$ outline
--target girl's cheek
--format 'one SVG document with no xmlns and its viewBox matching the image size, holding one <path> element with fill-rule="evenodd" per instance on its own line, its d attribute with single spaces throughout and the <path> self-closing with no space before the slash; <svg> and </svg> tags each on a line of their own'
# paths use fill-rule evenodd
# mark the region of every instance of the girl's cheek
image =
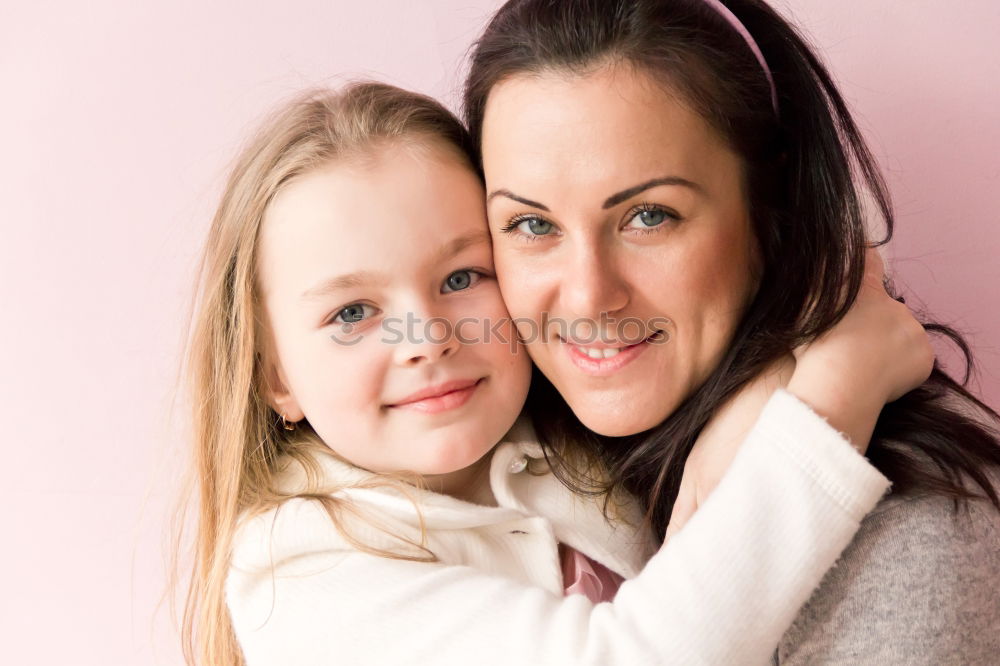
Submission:
<svg viewBox="0 0 1000 666">
<path fill-rule="evenodd" d="M 354 323 L 337 324 L 327 327 L 325 333 L 328 343 L 332 346 L 334 353 L 345 353 L 349 356 L 355 356 L 360 353 L 368 353 L 371 346 L 390 339 L 395 335 L 392 321 L 382 318 L 377 320 Z"/>
</svg>

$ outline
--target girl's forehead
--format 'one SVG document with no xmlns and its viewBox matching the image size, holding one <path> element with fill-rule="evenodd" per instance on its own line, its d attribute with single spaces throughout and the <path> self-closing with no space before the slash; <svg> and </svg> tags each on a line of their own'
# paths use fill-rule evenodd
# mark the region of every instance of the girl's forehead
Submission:
<svg viewBox="0 0 1000 666">
<path fill-rule="evenodd" d="M 431 264 L 442 246 L 460 237 L 488 235 L 483 205 L 484 195 L 481 183 L 472 169 L 453 156 L 446 159 L 402 147 L 388 150 L 366 163 L 349 162 L 326 165 L 289 183 L 272 202 L 266 212 L 261 231 L 258 256 L 264 289 L 277 288 L 283 293 L 308 289 L 334 274 L 359 274 L 366 273 L 405 274 L 407 268 Z"/>
</svg>

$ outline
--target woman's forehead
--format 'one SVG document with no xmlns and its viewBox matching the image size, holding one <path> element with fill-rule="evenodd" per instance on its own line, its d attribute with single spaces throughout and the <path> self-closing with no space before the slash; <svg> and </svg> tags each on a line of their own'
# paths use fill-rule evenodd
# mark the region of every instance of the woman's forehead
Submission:
<svg viewBox="0 0 1000 666">
<path fill-rule="evenodd" d="M 711 182 L 718 171 L 738 168 L 738 159 L 703 118 L 640 71 L 618 67 L 594 71 L 586 75 L 556 74 L 517 77 L 504 81 L 490 94 L 483 131 L 483 161 L 489 192 L 501 188 L 542 188 L 550 185 L 571 185 L 583 191 L 608 190 L 605 196 L 653 178 L 679 178 L 694 182 Z"/>
</svg>

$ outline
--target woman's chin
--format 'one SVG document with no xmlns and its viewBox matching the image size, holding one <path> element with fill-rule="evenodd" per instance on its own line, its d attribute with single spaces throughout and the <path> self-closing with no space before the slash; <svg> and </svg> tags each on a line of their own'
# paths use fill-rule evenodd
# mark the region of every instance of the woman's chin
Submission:
<svg viewBox="0 0 1000 666">
<path fill-rule="evenodd" d="M 666 419 L 670 412 L 664 409 L 650 410 L 642 410 L 614 413 L 616 410 L 609 410 L 606 406 L 602 409 L 596 409 L 591 406 L 577 408 L 570 402 L 570 407 L 584 426 L 600 435 L 610 437 L 623 437 L 637 434 L 655 427 Z"/>
</svg>

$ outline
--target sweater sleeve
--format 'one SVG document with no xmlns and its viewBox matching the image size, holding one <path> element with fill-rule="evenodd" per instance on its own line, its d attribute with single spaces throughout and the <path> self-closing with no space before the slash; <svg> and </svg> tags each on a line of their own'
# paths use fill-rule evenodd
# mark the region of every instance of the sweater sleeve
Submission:
<svg viewBox="0 0 1000 666">
<path fill-rule="evenodd" d="M 344 548 L 303 548 L 299 556 L 272 558 L 268 537 L 284 532 L 263 521 L 249 522 L 238 538 L 228 580 L 227 600 L 236 634 L 249 666 L 292 664 L 299 666 L 346 664 L 571 664 L 594 665 L 765 663 L 798 611 L 857 530 L 862 519 L 885 491 L 889 482 L 824 421 L 788 393 L 780 391 L 771 398 L 721 483 L 685 527 L 653 556 L 640 575 L 622 585 L 614 601 L 594 604 L 581 595 L 559 597 L 545 590 L 462 566 L 388 559 Z M 301 521 L 301 512 L 284 515 L 305 530 L 335 531 L 321 510 L 312 521 Z"/>
</svg>

